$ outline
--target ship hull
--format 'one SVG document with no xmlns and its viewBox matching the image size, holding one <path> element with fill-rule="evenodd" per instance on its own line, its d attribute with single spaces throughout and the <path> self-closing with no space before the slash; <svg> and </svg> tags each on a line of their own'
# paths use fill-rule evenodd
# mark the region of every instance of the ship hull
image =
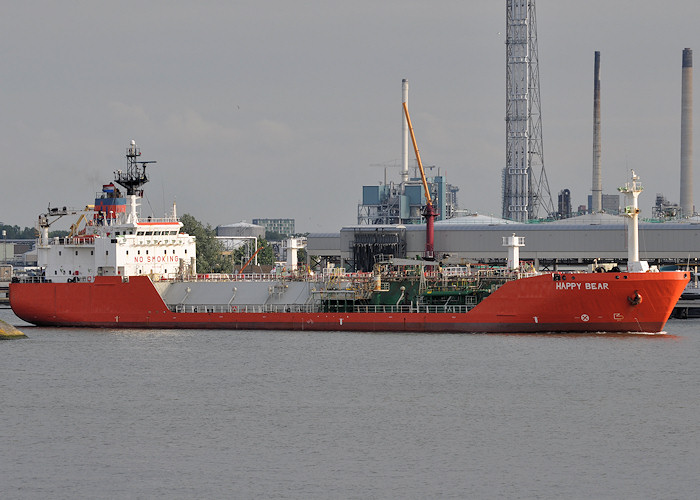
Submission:
<svg viewBox="0 0 700 500">
<path fill-rule="evenodd" d="M 311 331 L 424 332 L 469 333 L 520 333 L 661 332 L 688 280 L 688 273 L 678 272 L 653 273 L 558 273 L 541 275 L 507 282 L 467 313 L 385 312 L 172 312 L 148 277 L 138 276 L 125 281 L 118 277 L 99 277 L 90 283 L 11 283 L 10 288 L 10 302 L 15 314 L 27 322 L 42 326 L 69 326 L 115 328 L 156 328 L 248 330 L 253 329 Z"/>
</svg>

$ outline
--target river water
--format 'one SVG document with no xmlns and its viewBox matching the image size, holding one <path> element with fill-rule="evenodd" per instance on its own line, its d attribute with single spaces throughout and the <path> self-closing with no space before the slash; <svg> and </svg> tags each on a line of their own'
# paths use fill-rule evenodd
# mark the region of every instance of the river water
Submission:
<svg viewBox="0 0 700 500">
<path fill-rule="evenodd" d="M 700 494 L 700 320 L 669 320 L 666 335 L 452 335 L 192 330 L 141 330 L 50 328 L 27 327 L 7 309 L 0 309 L 0 318 L 23 329 L 29 339 L 1 341 L 0 496 L 5 499 L 145 498 L 380 499 L 466 498 L 549 499 L 692 499 Z"/>
</svg>

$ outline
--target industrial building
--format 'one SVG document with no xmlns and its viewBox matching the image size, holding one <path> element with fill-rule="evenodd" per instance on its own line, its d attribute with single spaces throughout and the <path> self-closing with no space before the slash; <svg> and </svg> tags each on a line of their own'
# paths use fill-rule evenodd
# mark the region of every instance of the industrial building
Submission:
<svg viewBox="0 0 700 500">
<path fill-rule="evenodd" d="M 409 128 L 406 117 L 402 115 L 402 151 L 400 179 L 395 182 L 386 180 L 386 164 L 385 168 L 385 178 L 383 184 L 363 186 L 362 201 L 358 206 L 357 224 L 362 225 L 415 224 L 421 224 L 423 220 L 421 213 L 426 203 L 425 191 L 417 169 L 412 177 L 409 177 Z M 439 212 L 435 220 L 444 220 L 454 217 L 458 209 L 457 197 L 458 187 L 447 183 L 446 177 L 438 171 L 437 175 L 425 176 L 434 208 Z M 402 103 L 408 104 L 408 93 L 409 85 L 407 79 L 402 79 Z M 434 165 L 426 168 L 435 169 Z"/>
<path fill-rule="evenodd" d="M 275 218 L 257 218 L 252 220 L 253 224 L 264 227 L 266 231 L 273 232 L 289 236 L 295 234 L 295 219 Z"/>
<path fill-rule="evenodd" d="M 448 262 L 473 262 L 506 263 L 507 249 L 502 247 L 502 238 L 515 234 L 525 238 L 525 246 L 520 249 L 520 259 L 532 262 L 537 269 L 553 269 L 563 265 L 577 265 L 604 262 L 627 263 L 627 238 L 626 217 L 600 213 L 536 224 L 520 223 L 479 215 L 455 218 L 435 223 L 435 248 L 439 259 Z M 400 226 L 351 226 L 342 228 L 339 233 L 310 234 L 307 239 L 307 256 L 312 267 L 324 266 L 329 263 L 352 270 L 370 270 L 376 260 L 389 255 L 399 258 L 416 258 L 422 256 L 425 246 L 425 225 Z M 639 222 L 639 240 L 640 258 L 658 265 L 671 263 L 694 266 L 700 258 L 700 218 L 663 223 Z"/>
<path fill-rule="evenodd" d="M 421 208 L 425 206 L 426 200 L 423 187 L 420 178 L 415 177 L 404 183 L 396 184 L 363 186 L 363 192 L 362 203 L 358 205 L 358 224 L 362 225 L 391 224 L 422 224 Z M 460 188 L 447 183 L 444 176 L 438 175 L 433 177 L 428 177 L 427 180 L 433 202 L 439 213 L 436 220 L 445 220 L 454 216 L 458 208 L 456 194 Z"/>
</svg>

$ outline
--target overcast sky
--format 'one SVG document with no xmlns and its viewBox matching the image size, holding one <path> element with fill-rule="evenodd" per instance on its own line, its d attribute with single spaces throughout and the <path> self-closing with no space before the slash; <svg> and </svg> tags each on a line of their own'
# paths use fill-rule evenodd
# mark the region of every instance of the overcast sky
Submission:
<svg viewBox="0 0 700 500">
<path fill-rule="evenodd" d="M 6 1 L 0 18 L 1 96 L 0 142 L 1 146 L 0 222 L 32 227 L 48 205 L 85 206 L 125 163 L 125 149 L 133 138 L 141 148 L 144 160 L 153 160 L 143 213 L 162 216 L 176 199 L 179 214 L 188 213 L 213 226 L 261 217 L 295 218 L 298 232 L 326 232 L 355 223 L 363 185 L 376 184 L 385 177 L 381 164 L 399 164 L 401 148 L 401 79 L 410 80 L 409 107 L 423 163 L 438 166 L 452 184 L 459 186 L 459 207 L 480 213 L 500 215 L 502 170 L 505 160 L 505 2 L 493 0 L 427 1 L 402 0 L 304 1 L 56 1 Z M 628 0 L 538 0 L 537 15 L 545 166 L 553 198 L 563 188 L 571 189 L 574 207 L 585 202 L 591 188 L 594 51 L 601 50 L 603 192 L 613 193 L 635 167 L 646 187 L 640 202 L 643 216 L 650 216 L 656 192 L 679 202 L 681 56 L 684 47 L 694 48 L 700 58 L 700 1 L 668 0 L 663 3 Z M 700 207 L 699 174 L 695 174 L 695 201 Z M 388 168 L 388 179 L 398 180 L 398 168 Z"/>
</svg>

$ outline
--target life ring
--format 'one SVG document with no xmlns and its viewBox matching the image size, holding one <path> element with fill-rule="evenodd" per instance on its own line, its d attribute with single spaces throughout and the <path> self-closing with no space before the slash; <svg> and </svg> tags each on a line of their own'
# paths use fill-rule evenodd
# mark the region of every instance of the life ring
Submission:
<svg viewBox="0 0 700 500">
<path fill-rule="evenodd" d="M 634 306 L 638 305 L 642 303 L 643 297 L 639 294 L 638 290 L 635 290 L 634 295 L 633 297 L 627 297 L 630 304 L 630 305 Z"/>
</svg>

